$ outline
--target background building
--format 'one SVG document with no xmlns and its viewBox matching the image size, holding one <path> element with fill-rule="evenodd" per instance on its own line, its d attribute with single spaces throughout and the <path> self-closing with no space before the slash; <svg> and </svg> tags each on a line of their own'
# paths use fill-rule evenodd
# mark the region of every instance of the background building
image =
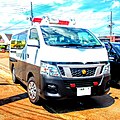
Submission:
<svg viewBox="0 0 120 120">
<path fill-rule="evenodd" d="M 120 36 L 100 36 L 98 37 L 101 41 L 106 42 L 104 41 L 116 42 L 120 42 Z"/>
<path fill-rule="evenodd" d="M 5 52 L 5 51 L 9 51 L 10 41 L 12 35 L 10 34 L 8 34 L 0 33 L 0 51 Z"/>
</svg>

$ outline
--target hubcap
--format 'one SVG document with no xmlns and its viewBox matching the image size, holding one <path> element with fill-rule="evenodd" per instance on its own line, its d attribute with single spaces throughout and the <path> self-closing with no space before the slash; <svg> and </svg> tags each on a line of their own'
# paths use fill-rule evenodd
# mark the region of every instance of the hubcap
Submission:
<svg viewBox="0 0 120 120">
<path fill-rule="evenodd" d="M 34 82 L 30 82 L 28 86 L 28 92 L 30 99 L 35 99 L 36 97 L 37 91 L 36 84 Z"/>
</svg>

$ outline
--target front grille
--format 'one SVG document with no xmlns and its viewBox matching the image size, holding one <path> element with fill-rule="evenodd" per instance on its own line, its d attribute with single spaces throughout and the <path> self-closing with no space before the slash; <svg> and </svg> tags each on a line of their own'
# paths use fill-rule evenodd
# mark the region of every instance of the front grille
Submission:
<svg viewBox="0 0 120 120">
<path fill-rule="evenodd" d="M 74 83 L 75 85 L 76 83 L 76 87 L 84 87 L 93 86 L 93 82 L 97 82 L 100 83 L 101 79 L 102 78 L 96 78 L 98 79 L 94 78 L 90 79 L 89 77 L 89 79 L 85 79 L 75 80 L 64 80 L 64 83 L 65 87 L 70 87 L 70 84 Z"/>
<path fill-rule="evenodd" d="M 93 76 L 95 73 L 96 68 L 84 68 L 86 69 L 80 68 L 70 68 L 70 70 L 73 78 L 74 77 L 80 77 L 89 76 Z M 84 75 L 82 72 L 84 69 L 86 72 Z"/>
<path fill-rule="evenodd" d="M 65 71 L 64 73 L 63 67 L 58 66 L 60 67 L 59 68 L 61 75 L 65 76 Z"/>
<path fill-rule="evenodd" d="M 97 76 L 101 74 L 104 66 L 104 64 L 92 64 L 94 65 L 88 64 L 82 64 L 78 65 L 74 64 L 76 65 L 72 64 L 70 65 L 64 64 L 66 65 L 59 64 L 58 67 L 60 73 L 62 77 L 71 78 L 77 78 L 90 77 Z"/>
</svg>

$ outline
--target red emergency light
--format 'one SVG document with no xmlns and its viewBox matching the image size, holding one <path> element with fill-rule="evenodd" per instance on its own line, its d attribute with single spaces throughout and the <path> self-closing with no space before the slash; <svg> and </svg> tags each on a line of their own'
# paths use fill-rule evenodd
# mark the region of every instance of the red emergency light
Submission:
<svg viewBox="0 0 120 120">
<path fill-rule="evenodd" d="M 36 22 L 41 23 L 41 21 L 44 19 L 40 18 L 33 18 L 32 22 Z"/>
<path fill-rule="evenodd" d="M 51 24 L 66 25 L 69 25 L 69 21 L 60 20 L 56 21 L 51 20 L 53 21 L 48 20 L 48 23 Z M 43 18 L 33 18 L 32 22 L 36 22 L 41 23 L 43 19 L 44 20 Z M 46 20 L 46 22 L 47 22 L 47 21 Z"/>
<path fill-rule="evenodd" d="M 61 25 L 69 25 L 69 21 L 67 21 L 59 20 L 58 24 Z"/>
</svg>

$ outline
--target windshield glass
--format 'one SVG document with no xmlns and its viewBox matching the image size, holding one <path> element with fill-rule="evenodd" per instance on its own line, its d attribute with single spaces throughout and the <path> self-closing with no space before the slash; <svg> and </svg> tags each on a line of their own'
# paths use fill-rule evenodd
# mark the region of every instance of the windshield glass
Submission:
<svg viewBox="0 0 120 120">
<path fill-rule="evenodd" d="M 76 28 L 65 27 L 53 26 L 41 26 L 42 33 L 44 38 L 44 40 L 47 45 L 58 46 L 78 46 L 93 47 L 97 47 L 102 46 L 98 39 L 87 30 L 86 29 Z"/>
</svg>

